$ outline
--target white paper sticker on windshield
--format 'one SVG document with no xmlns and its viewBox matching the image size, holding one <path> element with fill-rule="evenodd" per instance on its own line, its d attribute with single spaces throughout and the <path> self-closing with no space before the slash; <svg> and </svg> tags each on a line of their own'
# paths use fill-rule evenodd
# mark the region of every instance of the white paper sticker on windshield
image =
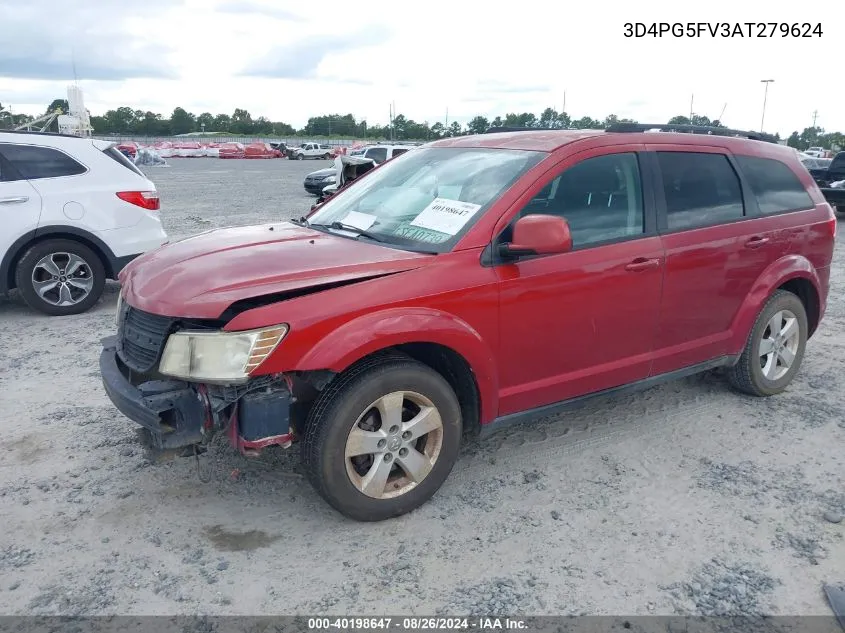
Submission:
<svg viewBox="0 0 845 633">
<path fill-rule="evenodd" d="M 411 225 L 452 235 L 456 235 L 482 206 L 476 204 L 442 198 L 435 198 L 411 223 Z"/>
<path fill-rule="evenodd" d="M 373 225 L 377 219 L 376 216 L 355 211 L 351 211 L 342 221 L 343 223 L 357 228 L 364 231 L 368 230 Z"/>
</svg>

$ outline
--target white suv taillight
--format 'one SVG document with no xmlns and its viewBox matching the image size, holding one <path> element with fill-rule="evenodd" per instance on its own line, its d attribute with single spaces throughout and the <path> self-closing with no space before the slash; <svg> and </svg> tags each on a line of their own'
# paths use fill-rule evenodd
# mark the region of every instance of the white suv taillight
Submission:
<svg viewBox="0 0 845 633">
<path fill-rule="evenodd" d="M 160 210 L 160 199 L 156 191 L 128 191 L 124 192 L 117 192 L 116 196 L 125 201 L 148 210 Z"/>
</svg>

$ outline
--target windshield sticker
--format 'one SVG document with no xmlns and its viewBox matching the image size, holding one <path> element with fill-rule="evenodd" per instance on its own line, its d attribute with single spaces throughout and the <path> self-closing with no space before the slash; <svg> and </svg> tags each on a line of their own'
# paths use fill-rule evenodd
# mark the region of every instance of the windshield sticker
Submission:
<svg viewBox="0 0 845 633">
<path fill-rule="evenodd" d="M 372 215 L 355 211 L 351 211 L 342 221 L 343 223 L 357 228 L 363 231 L 368 230 L 377 221 L 377 216 Z"/>
<path fill-rule="evenodd" d="M 435 198 L 410 224 L 414 226 L 455 236 L 482 206 L 476 204 L 442 198 Z"/>
</svg>

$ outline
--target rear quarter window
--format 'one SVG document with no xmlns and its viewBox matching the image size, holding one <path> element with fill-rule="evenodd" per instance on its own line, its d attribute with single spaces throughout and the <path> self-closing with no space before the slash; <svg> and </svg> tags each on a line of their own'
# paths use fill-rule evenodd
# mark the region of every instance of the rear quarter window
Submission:
<svg viewBox="0 0 845 633">
<path fill-rule="evenodd" d="M 1 144 L 0 152 L 18 172 L 22 178 L 31 180 L 79 175 L 86 172 L 87 168 L 66 154 L 56 149 L 29 145 L 7 144 Z"/>
<path fill-rule="evenodd" d="M 112 147 L 102 151 L 104 153 L 124 167 L 141 176 L 145 175 L 121 152 L 116 147 Z"/>
<path fill-rule="evenodd" d="M 814 203 L 796 174 L 785 164 L 777 160 L 757 157 L 737 156 L 736 160 L 757 200 L 761 213 L 770 214 L 805 209 L 813 207 Z"/>
</svg>

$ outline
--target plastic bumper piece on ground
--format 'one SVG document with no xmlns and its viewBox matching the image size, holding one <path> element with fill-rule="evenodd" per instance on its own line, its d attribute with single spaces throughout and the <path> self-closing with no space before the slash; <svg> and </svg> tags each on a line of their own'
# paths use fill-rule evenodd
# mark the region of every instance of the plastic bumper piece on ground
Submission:
<svg viewBox="0 0 845 633">
<path fill-rule="evenodd" d="M 136 386 L 132 384 L 120 366 L 116 350 L 116 337 L 112 336 L 102 340 L 103 347 L 100 357 L 100 371 L 105 390 L 110 399 L 120 412 L 147 430 L 152 447 L 162 450 L 178 449 L 201 443 L 204 439 L 203 428 L 209 418 L 208 409 L 199 393 L 188 383 L 176 380 L 155 380 L 142 383 Z"/>
</svg>

